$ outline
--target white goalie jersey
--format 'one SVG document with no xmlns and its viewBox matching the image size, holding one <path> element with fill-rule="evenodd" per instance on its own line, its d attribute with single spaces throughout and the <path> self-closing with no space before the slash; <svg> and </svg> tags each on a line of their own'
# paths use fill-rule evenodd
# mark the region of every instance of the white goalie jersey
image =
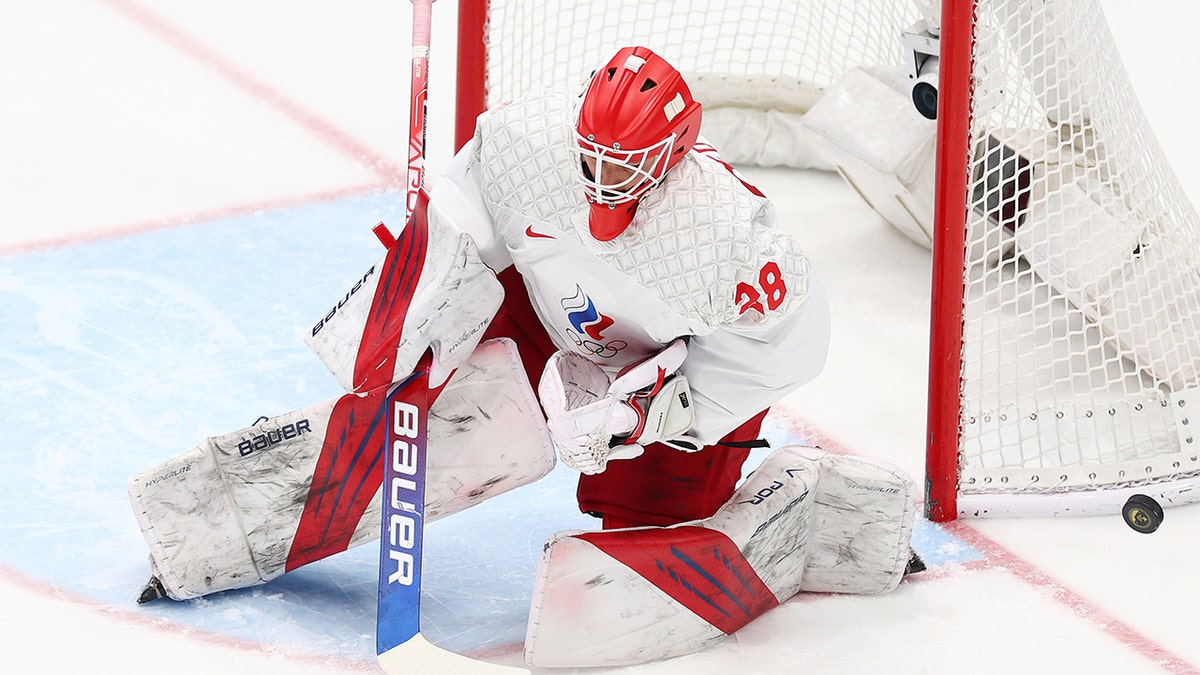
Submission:
<svg viewBox="0 0 1200 675">
<path fill-rule="evenodd" d="M 512 264 L 520 273 L 541 323 L 558 348 L 579 352 L 611 373 L 654 354 L 678 337 L 689 337 L 688 356 L 680 371 L 689 380 L 696 409 L 691 435 L 705 444 L 713 444 L 729 431 L 815 377 L 823 367 L 829 340 L 829 312 L 823 288 L 794 239 L 775 227 L 775 210 L 769 201 L 702 141 L 667 174 L 663 183 L 642 198 L 631 226 L 610 242 L 597 241 L 588 232 L 588 210 L 572 150 L 576 99 L 563 93 L 544 93 L 503 105 L 479 117 L 475 138 L 459 153 L 431 191 L 430 218 L 446 221 L 473 237 L 484 262 L 498 272 Z"/>
</svg>

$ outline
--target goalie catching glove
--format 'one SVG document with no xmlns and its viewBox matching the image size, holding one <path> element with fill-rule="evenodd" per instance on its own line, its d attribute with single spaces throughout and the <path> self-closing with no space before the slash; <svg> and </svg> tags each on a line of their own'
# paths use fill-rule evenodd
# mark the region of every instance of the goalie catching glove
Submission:
<svg viewBox="0 0 1200 675">
<path fill-rule="evenodd" d="M 565 464 L 586 474 L 602 473 L 610 460 L 635 458 L 643 453 L 645 445 L 661 442 L 689 453 L 700 449 L 701 443 L 686 435 L 693 422 L 693 410 L 687 378 L 677 372 L 687 355 L 686 344 L 678 338 L 658 353 L 626 369 L 610 382 L 608 375 L 598 366 L 580 354 L 564 350 L 557 352 L 549 359 L 539 383 L 539 395 L 547 416 L 548 426 Z"/>
</svg>

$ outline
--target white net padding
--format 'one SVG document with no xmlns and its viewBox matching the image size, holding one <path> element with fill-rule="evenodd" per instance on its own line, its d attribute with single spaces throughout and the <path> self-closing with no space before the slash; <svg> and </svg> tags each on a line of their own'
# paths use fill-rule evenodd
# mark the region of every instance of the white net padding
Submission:
<svg viewBox="0 0 1200 675">
<path fill-rule="evenodd" d="M 1167 164 L 1135 98 L 1098 0 L 979 0 L 976 10 L 970 151 L 961 166 L 971 176 L 966 217 L 959 463 L 960 513 L 1021 512 L 1025 507 L 995 508 L 1011 496 L 1037 503 L 1033 511 L 1082 513 L 1117 509 L 1130 489 L 1176 499 L 1200 472 L 1198 454 L 1187 430 L 1188 410 L 1200 377 L 1200 253 L 1196 214 Z M 852 68 L 904 68 L 903 32 L 929 13 L 931 1 L 845 0 L 714 2 L 492 0 L 486 32 L 488 106 L 545 85 L 577 90 L 591 70 L 620 46 L 641 42 L 683 70 L 710 119 L 730 108 L 757 115 L 805 113 Z M 717 147 L 732 161 L 757 161 L 741 141 Z M 757 122 L 741 123 L 742 134 L 759 134 Z"/>
</svg>

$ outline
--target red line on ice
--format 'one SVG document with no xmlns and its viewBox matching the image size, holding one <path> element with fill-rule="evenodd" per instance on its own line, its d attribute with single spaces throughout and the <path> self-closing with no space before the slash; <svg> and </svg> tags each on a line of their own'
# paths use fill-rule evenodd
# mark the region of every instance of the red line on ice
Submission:
<svg viewBox="0 0 1200 675">
<path fill-rule="evenodd" d="M 232 61 L 140 4 L 129 0 L 101 0 L 106 5 L 184 54 L 208 68 L 244 92 L 274 108 L 309 132 L 320 141 L 370 168 L 381 180 L 375 184 L 322 191 L 287 199 L 248 204 L 183 215 L 114 226 L 77 235 L 66 235 L 29 241 L 14 245 L 0 246 L 0 256 L 17 254 L 46 248 L 100 240 L 242 215 L 380 191 L 407 184 L 407 168 L 396 165 L 364 144 L 255 77 Z"/>
<path fill-rule="evenodd" d="M 983 534 L 962 520 L 936 524 L 985 555 L 985 561 L 968 563 L 964 567 L 977 569 L 986 568 L 1007 570 L 1016 578 L 1033 587 L 1047 591 L 1053 600 L 1132 650 L 1169 672 L 1198 674 L 1200 670 L 1186 660 L 1170 652 L 1150 638 L 1106 611 L 1079 593 L 1067 587 L 1039 568 Z M 772 416 L 809 442 L 828 452 L 845 455 L 856 455 L 839 442 L 788 411 L 777 407 L 772 410 Z"/>
<path fill-rule="evenodd" d="M 253 651 L 269 657 L 279 657 L 299 664 L 327 666 L 351 672 L 378 672 L 378 665 L 373 661 L 360 661 L 312 652 L 289 646 L 280 649 L 277 643 L 260 643 L 202 629 L 157 616 L 148 610 L 126 609 L 91 599 L 58 586 L 51 582 L 38 579 L 6 566 L 0 564 L 0 583 L 5 583 L 51 600 L 55 598 L 91 612 L 95 615 L 122 624 L 199 640 L 211 644 L 243 651 Z M 131 594 L 130 599 L 131 607 L 137 607 Z M 173 602 L 168 599 L 157 602 Z M 109 664 L 97 664 L 102 667 Z M 164 672 L 171 670 L 165 667 Z"/>
<path fill-rule="evenodd" d="M 371 184 L 323 191 L 295 197 L 226 207 L 184 215 L 159 218 L 98 229 L 90 229 L 86 232 L 32 240 L 0 247 L 0 256 L 21 254 L 38 250 L 81 243 L 86 243 L 230 218 L 318 203 L 360 195 L 380 192 L 390 186 L 383 184 Z"/>
<path fill-rule="evenodd" d="M 144 28 L 168 44 L 216 73 L 243 91 L 276 109 L 324 142 L 357 161 L 361 162 L 391 185 L 399 186 L 407 184 L 407 168 L 396 165 L 364 144 L 257 78 L 248 71 L 160 16 L 131 0 L 101 0 L 108 6 Z"/>
<path fill-rule="evenodd" d="M 962 520 L 957 520 L 939 525 L 985 555 L 986 563 L 970 563 L 967 567 L 1004 569 L 1023 582 L 1048 592 L 1053 599 L 1113 638 L 1161 667 L 1169 673 L 1199 673 L 1198 669 L 1187 661 L 1171 653 L 1153 640 L 1098 606 L 1077 592 L 1067 587 L 1036 566 L 981 533 Z"/>
</svg>

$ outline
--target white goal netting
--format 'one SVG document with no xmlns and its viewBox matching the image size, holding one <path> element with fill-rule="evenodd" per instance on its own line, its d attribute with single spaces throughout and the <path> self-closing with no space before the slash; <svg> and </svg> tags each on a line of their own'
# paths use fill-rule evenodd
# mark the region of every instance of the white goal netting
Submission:
<svg viewBox="0 0 1200 675">
<path fill-rule="evenodd" d="M 1200 252 L 1196 215 L 1166 161 L 1140 109 L 1103 14 L 1095 0 L 1059 0 L 1047 3 L 981 2 L 976 12 L 976 36 L 964 296 L 960 488 L 963 493 L 1048 493 L 1145 487 L 1194 475 L 1200 466 L 1186 430 L 1188 393 L 1200 383 Z"/>
<path fill-rule="evenodd" d="M 737 104 L 749 108 L 805 109 L 850 67 L 866 64 L 901 64 L 898 35 L 921 16 L 915 4 L 893 0 L 838 0 L 721 2 L 717 0 L 682 2 L 651 0 L 570 1 L 490 0 L 485 40 L 488 54 L 486 85 L 489 106 L 540 87 L 553 86 L 577 91 L 593 69 L 620 47 L 640 43 L 654 50 L 685 73 L 697 99 L 709 109 Z"/>
</svg>

